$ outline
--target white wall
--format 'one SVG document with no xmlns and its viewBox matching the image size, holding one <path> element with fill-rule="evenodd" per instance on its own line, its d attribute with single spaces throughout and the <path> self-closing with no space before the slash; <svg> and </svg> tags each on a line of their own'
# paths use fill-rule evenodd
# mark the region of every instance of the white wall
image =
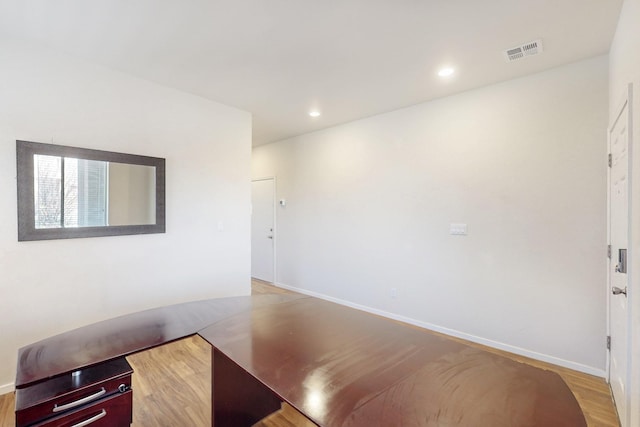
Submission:
<svg viewBox="0 0 640 427">
<path fill-rule="evenodd" d="M 605 365 L 606 199 L 607 57 L 600 57 L 548 71 L 253 149 L 252 177 L 277 176 L 277 197 L 287 199 L 286 207 L 277 207 L 277 282 L 281 285 L 355 305 L 440 330 L 603 376 Z M 468 223 L 468 237 L 448 235 L 449 223 Z M 397 287 L 397 298 L 390 298 L 390 288 Z"/>
<path fill-rule="evenodd" d="M 16 356 L 19 347 L 54 334 L 103 319 L 151 307 L 213 297 L 250 294 L 250 171 L 251 117 L 247 113 L 20 42 L 0 38 L 0 211 L 0 392 L 10 391 L 15 376 Z M 166 158 L 167 233 L 162 234 L 17 243 L 15 139 L 125 152 Z M 225 231 L 217 231 L 220 220 Z"/>
<path fill-rule="evenodd" d="M 610 50 L 610 67 L 609 112 L 610 122 L 618 108 L 629 83 L 633 84 L 632 112 L 633 116 L 632 173 L 631 228 L 632 232 L 630 265 L 629 270 L 631 277 L 630 289 L 628 293 L 632 316 L 631 371 L 632 382 L 630 387 L 631 395 L 631 426 L 640 426 L 640 256 L 640 195 L 637 190 L 640 185 L 640 32 L 640 0 L 625 0 L 621 13 L 615 37 Z"/>
</svg>

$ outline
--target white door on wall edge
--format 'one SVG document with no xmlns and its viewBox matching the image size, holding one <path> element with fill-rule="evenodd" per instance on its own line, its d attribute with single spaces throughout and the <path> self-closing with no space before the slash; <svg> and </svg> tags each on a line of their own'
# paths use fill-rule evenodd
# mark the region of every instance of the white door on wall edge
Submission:
<svg viewBox="0 0 640 427">
<path fill-rule="evenodd" d="M 251 255 L 251 273 L 252 277 L 269 282 L 274 282 L 274 273 L 275 217 L 275 178 L 252 180 L 252 235 L 251 240 L 252 244 Z"/>
<path fill-rule="evenodd" d="M 608 294 L 609 302 L 609 326 L 610 334 L 609 381 L 622 427 L 629 427 L 629 394 L 629 380 L 630 316 L 627 296 L 631 283 L 629 279 L 630 271 L 627 265 L 627 259 L 631 259 L 629 223 L 630 177 L 630 141 L 631 117 L 629 103 L 631 96 L 631 85 L 629 85 L 628 92 L 609 130 L 609 215 L 609 239 L 610 249 Z"/>
</svg>

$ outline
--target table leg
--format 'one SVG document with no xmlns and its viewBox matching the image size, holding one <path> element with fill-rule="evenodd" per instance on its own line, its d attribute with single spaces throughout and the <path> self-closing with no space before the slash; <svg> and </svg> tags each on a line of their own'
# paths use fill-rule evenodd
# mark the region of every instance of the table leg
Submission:
<svg viewBox="0 0 640 427">
<path fill-rule="evenodd" d="M 214 348 L 212 354 L 212 421 L 214 427 L 249 427 L 266 416 L 280 409 L 281 405 L 281 399 L 269 389 L 247 372 L 218 350 Z"/>
</svg>

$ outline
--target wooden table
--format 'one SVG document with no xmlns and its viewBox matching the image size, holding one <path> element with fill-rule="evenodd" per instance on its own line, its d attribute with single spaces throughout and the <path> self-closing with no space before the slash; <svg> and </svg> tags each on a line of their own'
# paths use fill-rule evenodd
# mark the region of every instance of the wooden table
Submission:
<svg viewBox="0 0 640 427">
<path fill-rule="evenodd" d="M 287 402 L 319 426 L 587 426 L 581 409 L 564 381 L 555 373 L 530 366 L 407 325 L 318 299 L 297 295 L 262 295 L 201 301 L 145 311 L 94 324 L 50 338 L 20 349 L 16 382 L 18 389 L 61 375 L 197 333 L 213 345 L 213 420 L 216 427 L 250 425 L 280 408 L 281 402 Z"/>
</svg>

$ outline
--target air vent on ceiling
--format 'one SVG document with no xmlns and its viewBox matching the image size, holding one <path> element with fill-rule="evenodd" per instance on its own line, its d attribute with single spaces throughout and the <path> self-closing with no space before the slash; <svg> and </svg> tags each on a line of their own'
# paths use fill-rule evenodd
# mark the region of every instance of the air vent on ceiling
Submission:
<svg viewBox="0 0 640 427">
<path fill-rule="evenodd" d="M 530 56 L 537 55 L 543 51 L 542 40 L 538 39 L 515 47 L 510 48 L 504 51 L 505 58 L 507 62 L 513 62 L 521 59 L 525 57 Z"/>
</svg>

